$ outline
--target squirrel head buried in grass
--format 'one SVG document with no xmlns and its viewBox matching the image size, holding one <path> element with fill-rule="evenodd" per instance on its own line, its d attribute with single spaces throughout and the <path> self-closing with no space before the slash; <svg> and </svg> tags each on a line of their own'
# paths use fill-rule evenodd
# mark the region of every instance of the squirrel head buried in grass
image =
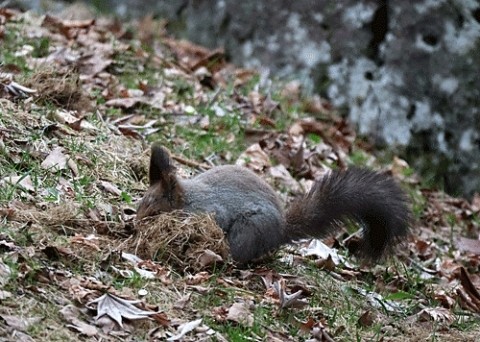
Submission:
<svg viewBox="0 0 480 342">
<path fill-rule="evenodd" d="M 157 215 L 164 212 L 168 212 L 184 208 L 184 203 L 183 190 L 177 180 L 175 167 L 171 163 L 169 151 L 163 147 L 155 144 L 152 148 L 149 171 L 149 176 L 150 186 L 141 201 L 137 211 L 137 219 L 141 219 L 145 217 Z"/>
</svg>

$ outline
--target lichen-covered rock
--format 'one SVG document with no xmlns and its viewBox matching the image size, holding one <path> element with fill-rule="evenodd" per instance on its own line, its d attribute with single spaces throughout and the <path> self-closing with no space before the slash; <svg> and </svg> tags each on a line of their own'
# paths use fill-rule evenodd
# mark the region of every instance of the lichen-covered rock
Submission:
<svg viewBox="0 0 480 342">
<path fill-rule="evenodd" d="M 471 193 L 480 189 L 480 2 L 465 0 L 426 0 L 413 2 L 403 1 L 384 1 L 282 0 L 271 2 L 226 0 L 222 1 L 194 1 L 183 10 L 187 36 L 195 41 L 211 47 L 224 45 L 235 62 L 253 66 L 268 66 L 276 75 L 289 76 L 296 75 L 313 85 L 337 106 L 347 109 L 351 121 L 358 125 L 360 132 L 373 137 L 377 142 L 391 145 L 404 146 L 410 161 L 438 178 L 442 177 L 448 190 Z"/>
<path fill-rule="evenodd" d="M 120 15 L 137 16 L 154 13 L 169 19 L 171 29 L 181 36 L 210 47 L 224 46 L 229 56 L 235 63 L 256 67 L 268 67 L 275 75 L 299 78 L 330 99 L 335 105 L 346 110 L 352 122 L 358 125 L 360 132 L 367 134 L 380 143 L 405 147 L 408 159 L 419 167 L 444 179 L 447 189 L 469 193 L 480 190 L 480 2 L 473 0 L 421 0 L 415 1 L 359 0 L 279 0 L 275 1 L 237 0 L 174 0 L 166 1 L 144 0 L 103 1 L 105 8 L 113 9 Z"/>
</svg>

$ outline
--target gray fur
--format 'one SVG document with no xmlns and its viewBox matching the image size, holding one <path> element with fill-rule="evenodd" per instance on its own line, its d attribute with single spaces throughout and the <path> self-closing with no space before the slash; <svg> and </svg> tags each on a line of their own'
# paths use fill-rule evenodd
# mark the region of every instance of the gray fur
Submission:
<svg viewBox="0 0 480 342">
<path fill-rule="evenodd" d="M 255 259 L 287 242 L 284 238 L 284 231 L 285 226 L 283 209 L 274 191 L 270 186 L 248 169 L 239 166 L 227 165 L 214 168 L 190 180 L 181 180 L 179 184 L 183 187 L 185 194 L 185 211 L 214 213 L 217 222 L 227 235 L 233 259 L 240 262 L 245 262 Z"/>
</svg>

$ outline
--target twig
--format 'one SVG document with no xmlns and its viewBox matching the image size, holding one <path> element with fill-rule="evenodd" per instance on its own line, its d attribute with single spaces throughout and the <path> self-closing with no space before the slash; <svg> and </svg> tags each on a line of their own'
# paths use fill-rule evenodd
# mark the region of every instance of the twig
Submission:
<svg viewBox="0 0 480 342">
<path fill-rule="evenodd" d="M 183 158 L 176 155 L 172 155 L 171 157 L 176 161 L 184 165 L 191 166 L 189 167 L 194 167 L 200 169 L 207 170 L 211 168 L 211 166 L 207 165 L 206 164 L 197 162 Z"/>
</svg>

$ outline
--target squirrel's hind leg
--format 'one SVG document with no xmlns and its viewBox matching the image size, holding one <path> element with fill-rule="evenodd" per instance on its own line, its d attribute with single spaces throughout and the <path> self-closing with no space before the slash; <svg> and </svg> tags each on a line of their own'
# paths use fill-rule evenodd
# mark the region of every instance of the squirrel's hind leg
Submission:
<svg viewBox="0 0 480 342">
<path fill-rule="evenodd" d="M 244 213 L 238 216 L 230 226 L 227 233 L 227 237 L 229 244 L 232 258 L 239 263 L 245 263 L 256 260 L 277 248 L 286 243 L 283 232 L 284 230 L 284 223 L 282 218 L 278 216 L 267 215 L 261 212 L 255 212 L 251 213 Z"/>
</svg>

